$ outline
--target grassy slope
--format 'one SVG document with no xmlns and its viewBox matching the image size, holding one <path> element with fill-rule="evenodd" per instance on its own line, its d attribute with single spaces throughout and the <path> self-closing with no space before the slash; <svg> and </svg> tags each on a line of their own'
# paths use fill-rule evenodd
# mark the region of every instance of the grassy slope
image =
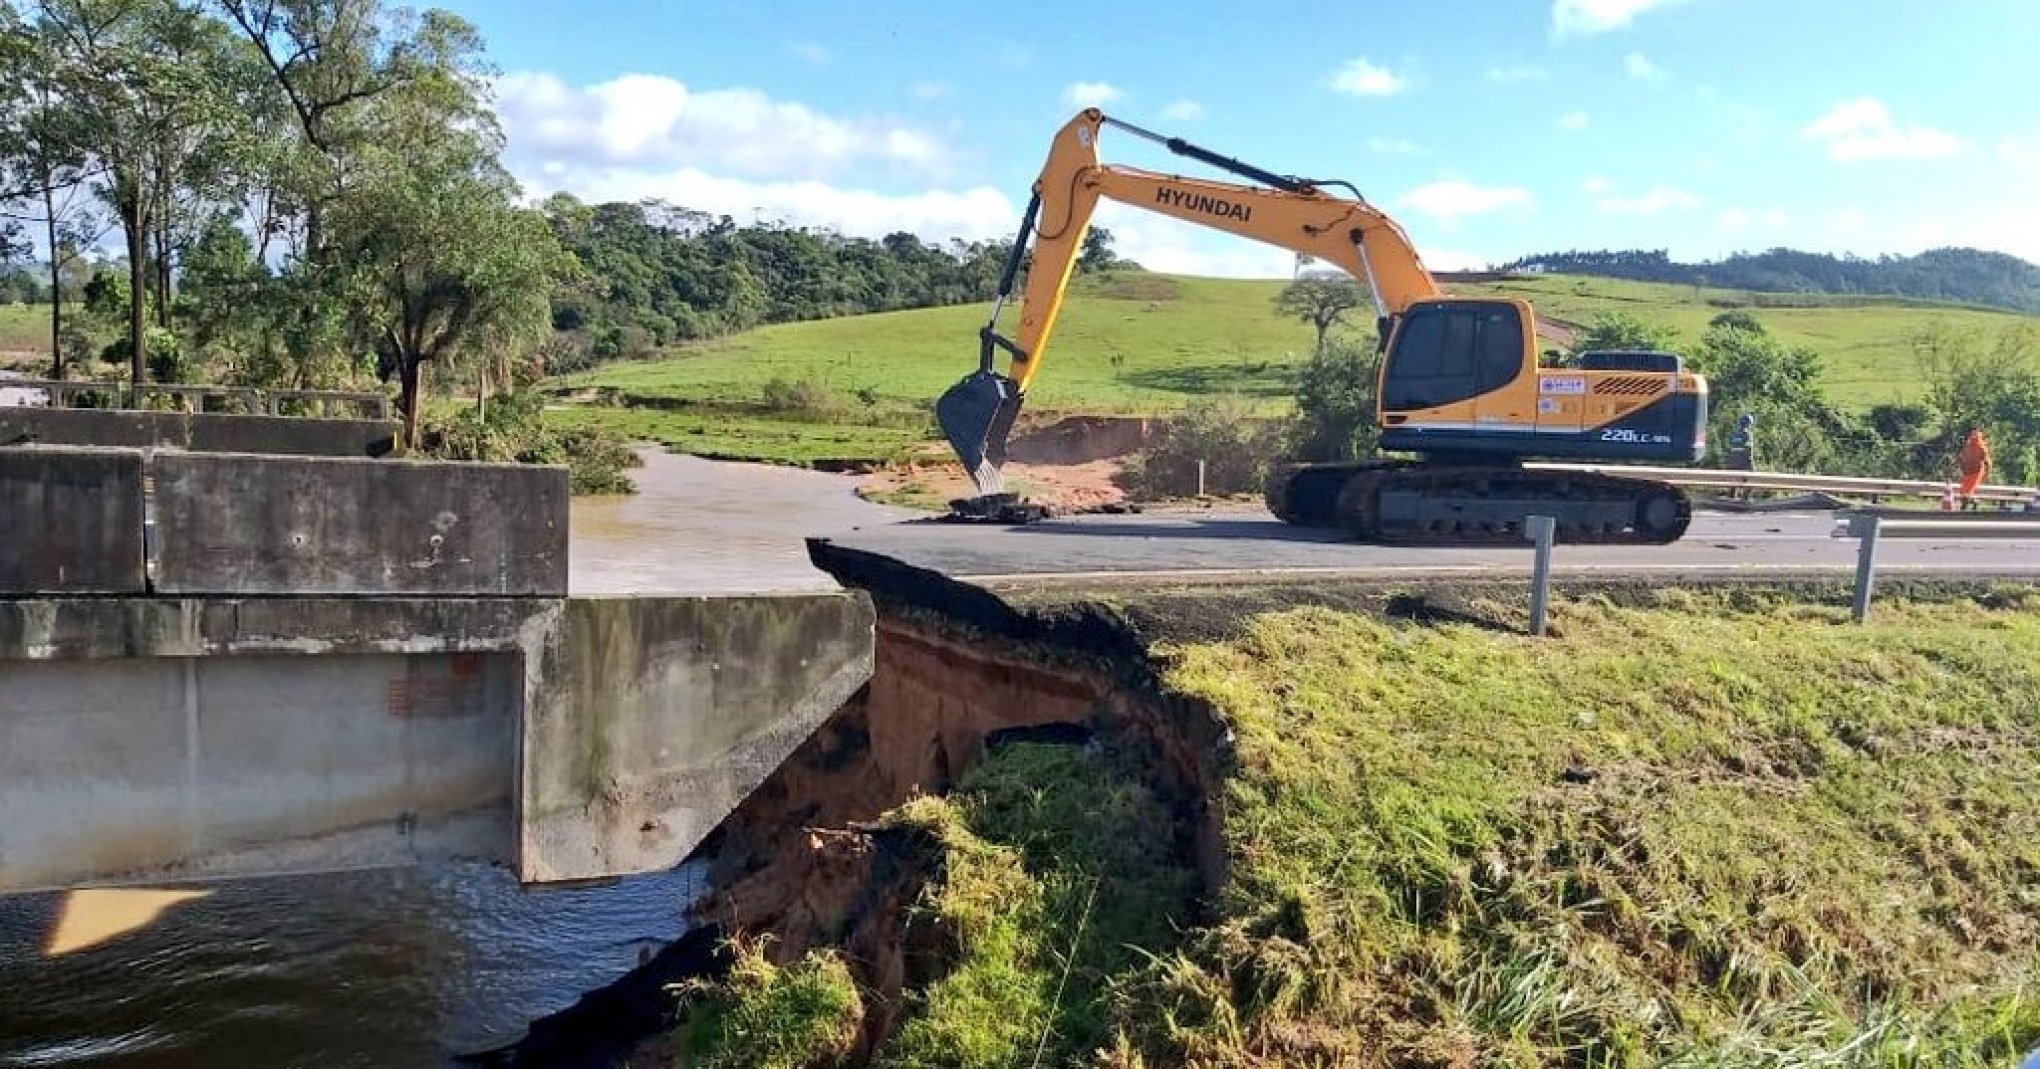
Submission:
<svg viewBox="0 0 2040 1069">
<path fill-rule="evenodd" d="M 613 365 L 563 380 L 563 384 L 606 386 L 631 395 L 705 405 L 692 412 L 580 416 L 679 445 L 709 437 L 704 451 L 784 460 L 838 455 L 847 445 L 875 449 L 918 438 L 927 427 L 900 427 L 901 412 L 925 412 L 933 399 L 975 364 L 975 337 L 986 310 L 969 305 L 765 327 L 655 361 Z M 1291 372 L 1312 344 L 1308 327 L 1275 314 L 1271 303 L 1282 282 L 1124 275 L 1105 282 L 1080 279 L 1030 397 L 1030 411 L 1158 412 L 1201 396 L 1235 393 L 1273 412 L 1288 404 Z M 1854 306 L 1754 310 L 1761 323 L 1790 343 L 1812 346 L 1827 358 L 1830 391 L 1851 406 L 1919 396 L 1909 338 L 1927 318 L 1992 332 L 2026 320 L 2013 314 L 1891 302 Z M 1456 293 L 1527 296 L 1544 316 L 1581 324 L 1600 312 L 1623 311 L 1672 325 L 1690 345 L 1719 308 L 1708 301 L 1742 299 L 1740 292 L 1596 279 L 1550 277 L 1495 284 L 1454 286 Z M 859 425 L 856 411 L 841 416 L 828 436 L 812 430 L 816 421 L 796 416 L 762 420 L 754 410 L 766 381 L 819 378 L 845 395 L 868 389 L 891 416 L 869 434 L 844 429 Z M 790 426 L 738 429 L 721 441 L 717 425 L 731 417 Z"/>
<path fill-rule="evenodd" d="M 0 352 L 48 352 L 48 306 L 42 305 L 0 304 Z"/>
<path fill-rule="evenodd" d="M 1896 605 L 1869 629 L 1847 627 L 1838 610 L 1672 594 L 1654 612 L 1592 603 L 1566 606 L 1554 644 L 1468 627 L 1394 626 L 1316 609 L 1260 618 L 1239 641 L 1176 649 L 1169 684 L 1226 709 L 1240 734 L 1240 768 L 1229 787 L 1228 850 L 1236 865 L 1212 941 L 1226 990 L 1251 975 L 1245 1046 L 1309 1056 L 1528 1063 L 1807 1062 L 1861 1039 L 1858 1064 L 1904 1064 L 1903 1045 L 1914 1041 L 1955 1063 L 1989 1064 L 2040 1039 L 2040 960 L 2031 951 L 2040 935 L 2040 765 L 2032 750 L 2040 724 L 2040 601 L 2028 594 L 2000 607 Z M 1209 1033 L 1187 1037 L 1192 1046 L 1225 1049 L 1242 1041 Z"/>
<path fill-rule="evenodd" d="M 1739 595 L 1665 594 L 1643 609 L 1592 601 L 1563 604 L 1546 642 L 1474 626 L 1397 623 L 1314 607 L 1261 614 L 1235 639 L 1164 648 L 1167 686 L 1212 701 L 1235 726 L 1238 758 L 1224 797 L 1229 877 L 1205 927 L 1178 929 L 1182 872 L 1140 851 L 1163 827 L 1151 803 L 1089 751 L 997 750 L 952 798 L 913 803 L 902 818 L 949 829 L 952 873 L 925 908 L 962 939 L 957 969 L 915 995 L 907 1023 L 880 1063 L 925 1066 L 1033 1065 L 1073 1065 L 1101 1046 L 1115 1065 L 1979 1066 L 2005 1064 L 2040 1041 L 2040 757 L 2040 595 L 2008 595 L 1991 603 L 1884 604 L 1873 627 L 1849 627 L 1840 610 Z"/>
</svg>

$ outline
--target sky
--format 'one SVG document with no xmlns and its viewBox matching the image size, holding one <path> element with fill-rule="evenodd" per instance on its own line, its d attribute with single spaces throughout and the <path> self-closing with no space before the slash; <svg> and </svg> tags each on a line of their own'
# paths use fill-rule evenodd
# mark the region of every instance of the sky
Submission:
<svg viewBox="0 0 2040 1069">
<path fill-rule="evenodd" d="M 1664 248 L 1683 261 L 1780 246 L 1870 256 L 1961 244 L 2040 258 L 2040 0 L 1437 0 L 1300 5 L 1052 0 L 994 7 L 948 0 L 439 0 L 477 25 L 487 42 L 509 167 L 533 197 L 564 190 L 590 201 L 655 198 L 748 221 L 774 219 L 870 237 L 904 229 L 933 240 L 1010 237 L 1055 130 L 1083 106 L 1288 174 L 1345 179 L 1408 228 L 1428 267 L 1449 271 L 1560 249 Z M 1296 265 L 1287 252 L 1108 203 L 1093 221 L 1112 230 L 1118 251 L 1156 271 L 1286 278 Z M 1199 165 L 1109 129 L 1099 142 L 1104 161 L 1192 175 Z"/>
</svg>

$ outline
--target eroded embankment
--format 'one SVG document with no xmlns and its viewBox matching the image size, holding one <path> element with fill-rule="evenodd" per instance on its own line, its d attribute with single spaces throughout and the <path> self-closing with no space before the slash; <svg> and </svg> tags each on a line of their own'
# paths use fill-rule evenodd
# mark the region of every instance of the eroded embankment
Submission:
<svg viewBox="0 0 2040 1069">
<path fill-rule="evenodd" d="M 1559 604 L 1551 641 L 1519 636 L 1520 593 L 1472 587 L 1416 593 L 1321 584 L 998 597 L 884 560 L 823 553 L 823 566 L 872 591 L 882 610 L 874 681 L 732 817 L 712 846 L 722 866 L 703 918 L 740 934 L 735 973 L 696 990 L 686 1024 L 651 1053 L 701 1065 L 912 1064 L 1290 1065 L 1999 1064 L 2040 1040 L 2040 846 L 2040 601 L 2025 590 L 1889 589 L 1875 628 L 1849 627 L 1837 590 L 1751 587 L 1701 594 L 1633 588 L 1580 592 Z"/>
</svg>

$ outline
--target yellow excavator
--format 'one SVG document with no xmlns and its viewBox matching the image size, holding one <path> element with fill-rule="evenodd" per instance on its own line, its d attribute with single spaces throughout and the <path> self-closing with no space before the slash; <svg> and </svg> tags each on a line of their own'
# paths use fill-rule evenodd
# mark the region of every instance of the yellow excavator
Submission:
<svg viewBox="0 0 2040 1069">
<path fill-rule="evenodd" d="M 1706 383 L 1668 352 L 1584 353 L 1578 367 L 1541 368 L 1533 307 L 1516 298 L 1448 296 L 1441 290 L 1400 226 L 1345 182 L 1284 176 L 1086 109 L 1056 134 L 1001 277 L 989 320 L 980 333 L 980 367 L 939 398 L 937 421 L 974 481 L 979 496 L 954 504 L 965 517 L 1012 517 L 1020 503 L 1001 484 L 1007 438 L 1045 353 L 1092 215 L 1101 197 L 1274 245 L 1337 266 L 1372 293 L 1381 348 L 1376 411 L 1380 449 L 1416 457 L 1299 465 L 1271 476 L 1266 498 L 1272 511 L 1289 524 L 1340 528 L 1363 541 L 1437 545 L 1520 544 L 1526 516 L 1552 515 L 1561 542 L 1656 544 L 1678 540 L 1690 522 L 1690 501 L 1680 488 L 1657 480 L 1523 465 L 1526 460 L 1692 463 L 1705 449 Z M 1099 163 L 1098 136 L 1107 127 L 1159 144 L 1171 152 L 1248 180 L 1241 185 Z M 998 332 L 1000 316 L 1032 244 L 1018 329 L 1010 339 Z"/>
</svg>

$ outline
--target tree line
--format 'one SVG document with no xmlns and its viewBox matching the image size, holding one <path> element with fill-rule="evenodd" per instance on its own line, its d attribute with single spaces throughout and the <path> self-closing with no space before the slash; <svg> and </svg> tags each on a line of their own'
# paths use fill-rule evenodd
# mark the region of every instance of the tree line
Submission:
<svg viewBox="0 0 2040 1069">
<path fill-rule="evenodd" d="M 1759 253 L 1738 253 L 1717 261 L 1679 264 L 1664 250 L 1577 251 L 1539 253 L 1503 265 L 1501 270 L 1591 275 L 1632 280 L 1746 290 L 1755 292 L 1881 296 L 1976 304 L 2028 312 L 2040 312 L 2040 267 L 2010 255 L 1967 248 L 1939 248 L 1910 256 L 1882 256 L 1872 259 L 1775 248 Z"/>
<path fill-rule="evenodd" d="M 828 230 L 762 221 L 740 226 L 734 219 L 656 201 L 586 205 L 570 195 L 557 194 L 542 207 L 554 235 L 588 270 L 580 283 L 561 287 L 553 297 L 552 322 L 559 334 L 548 343 L 548 366 L 559 373 L 603 360 L 648 355 L 663 346 L 732 333 L 763 324 L 960 303 L 990 298 L 1011 243 L 953 241 L 941 246 L 900 231 L 878 240 L 845 236 Z"/>
</svg>

